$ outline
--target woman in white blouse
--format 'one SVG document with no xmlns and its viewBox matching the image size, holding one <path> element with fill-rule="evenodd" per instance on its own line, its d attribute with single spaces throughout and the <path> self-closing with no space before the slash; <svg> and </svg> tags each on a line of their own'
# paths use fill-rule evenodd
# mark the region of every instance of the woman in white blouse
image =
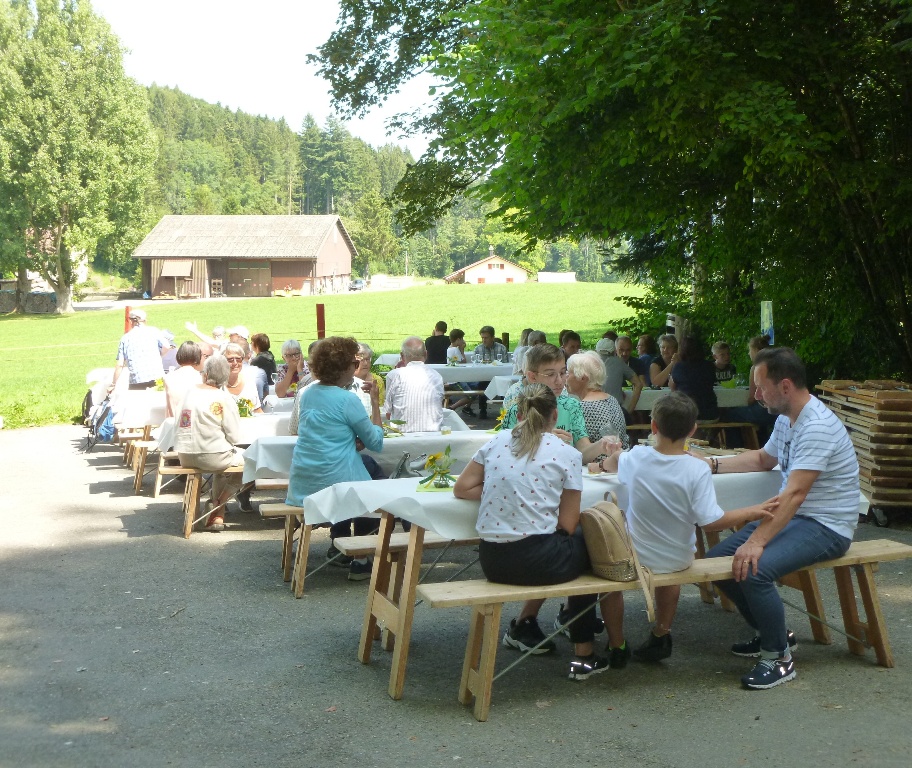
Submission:
<svg viewBox="0 0 912 768">
<path fill-rule="evenodd" d="M 580 452 L 551 433 L 557 423 L 557 401 L 551 389 L 541 384 L 531 384 L 522 389 L 517 402 L 519 423 L 511 430 L 503 430 L 477 452 L 457 481 L 453 493 L 460 498 L 480 500 L 477 529 L 481 538 L 479 553 L 483 572 L 491 581 L 520 585 L 546 585 L 572 581 L 591 567 L 579 524 L 582 483 L 582 464 Z M 569 626 L 577 657 L 570 664 L 570 679 L 581 680 L 608 668 L 608 659 L 594 654 L 592 643 L 596 627 L 595 595 L 568 597 L 569 615 L 583 614 Z M 535 616 L 542 601 L 528 601 L 503 638 L 504 646 L 541 653 L 549 650 Z"/>
</svg>

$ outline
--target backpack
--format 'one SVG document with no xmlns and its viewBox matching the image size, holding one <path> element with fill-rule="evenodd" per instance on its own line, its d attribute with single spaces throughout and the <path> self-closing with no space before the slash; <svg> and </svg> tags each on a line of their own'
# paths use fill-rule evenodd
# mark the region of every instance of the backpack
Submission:
<svg viewBox="0 0 912 768">
<path fill-rule="evenodd" d="M 90 422 L 93 400 L 92 388 L 90 388 L 87 392 L 83 400 L 81 412 L 83 425 L 88 426 Z"/>
<path fill-rule="evenodd" d="M 639 580 L 646 600 L 647 614 L 650 621 L 654 621 L 654 600 L 651 571 L 640 564 L 628 530 L 624 512 L 614 502 L 604 501 L 582 511 L 580 517 L 580 521 L 592 568 L 593 574 L 606 580 L 628 582 Z"/>
</svg>

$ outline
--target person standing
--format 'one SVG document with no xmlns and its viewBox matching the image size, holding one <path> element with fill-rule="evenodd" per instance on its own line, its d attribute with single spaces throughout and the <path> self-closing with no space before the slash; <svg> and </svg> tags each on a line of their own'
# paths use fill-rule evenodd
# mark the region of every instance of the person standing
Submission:
<svg viewBox="0 0 912 768">
<path fill-rule="evenodd" d="M 450 339 L 447 332 L 449 327 L 445 321 L 438 321 L 435 325 L 432 335 L 424 341 L 427 353 L 426 363 L 444 365 L 447 361 L 447 350 L 450 345 Z"/>
<path fill-rule="evenodd" d="M 784 610 L 776 583 L 783 576 L 811 564 L 841 556 L 849 549 L 858 520 L 859 468 L 855 451 L 846 429 L 839 419 L 808 390 L 805 365 L 791 348 L 766 348 L 756 355 L 753 372 L 760 398 L 769 412 L 777 417 L 771 438 L 762 448 L 721 460 L 708 458 L 712 473 L 770 471 L 778 464 L 783 477 L 774 518 L 749 524 L 708 551 L 706 557 L 733 556 L 731 579 L 717 583 L 757 634 L 753 639 L 731 646 L 734 655 L 761 659 L 740 682 L 747 689 L 767 689 L 794 679 L 797 673 L 792 655 L 798 640 L 786 628 Z"/>
<path fill-rule="evenodd" d="M 163 352 L 169 349 L 159 330 L 154 327 L 146 325 L 146 313 L 140 309 L 134 309 L 128 314 L 132 329 L 122 336 L 118 347 L 117 360 L 112 382 L 108 389 L 109 394 L 114 390 L 124 368 L 127 368 L 129 376 L 129 389 L 138 390 L 154 388 L 157 380 L 163 378 L 164 374 L 162 363 Z"/>
</svg>

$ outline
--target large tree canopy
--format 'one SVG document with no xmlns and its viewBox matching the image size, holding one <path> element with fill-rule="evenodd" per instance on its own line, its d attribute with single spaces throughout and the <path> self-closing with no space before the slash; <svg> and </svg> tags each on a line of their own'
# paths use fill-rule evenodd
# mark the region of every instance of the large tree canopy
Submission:
<svg viewBox="0 0 912 768">
<path fill-rule="evenodd" d="M 337 98 L 355 111 L 393 89 L 403 78 L 428 65 L 443 84 L 433 108 L 415 126 L 436 131 L 439 137 L 397 188 L 402 220 L 410 231 L 428 227 L 457 192 L 467 191 L 495 204 L 511 227 L 532 239 L 629 237 L 633 246 L 617 264 L 657 285 L 657 294 L 737 337 L 756 327 L 757 299 L 775 299 L 781 336 L 815 361 L 835 370 L 912 373 L 912 175 L 912 63 L 907 49 L 909 0 L 691 1 L 593 3 L 580 0 L 418 0 L 405 4 L 389 0 L 342 0 L 341 27 L 321 50 Z M 358 59 L 365 44 L 371 44 L 371 67 Z M 864 360 L 863 348 L 877 339 L 877 355 Z M 371 83 L 368 101 L 356 94 Z"/>
<path fill-rule="evenodd" d="M 82 254 L 92 256 L 99 241 L 105 239 L 109 250 L 131 251 L 145 232 L 146 192 L 150 181 L 155 145 L 149 122 L 145 92 L 123 73 L 121 45 L 104 20 L 94 14 L 88 0 L 0 0 L 0 36 L 3 64 L 0 68 L 0 177 L 0 236 L 7 258 L 13 252 L 47 279 L 57 295 L 57 312 L 72 311 L 72 290 L 76 277 L 76 261 Z"/>
</svg>

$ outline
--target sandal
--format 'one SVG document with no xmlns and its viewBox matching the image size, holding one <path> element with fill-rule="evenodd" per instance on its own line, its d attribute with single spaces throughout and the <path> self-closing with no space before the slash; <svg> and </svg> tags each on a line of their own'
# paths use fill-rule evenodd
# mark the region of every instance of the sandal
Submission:
<svg viewBox="0 0 912 768">
<path fill-rule="evenodd" d="M 214 532 L 221 532 L 225 530 L 224 518 L 220 516 L 210 516 L 204 529 L 205 531 Z"/>
</svg>

